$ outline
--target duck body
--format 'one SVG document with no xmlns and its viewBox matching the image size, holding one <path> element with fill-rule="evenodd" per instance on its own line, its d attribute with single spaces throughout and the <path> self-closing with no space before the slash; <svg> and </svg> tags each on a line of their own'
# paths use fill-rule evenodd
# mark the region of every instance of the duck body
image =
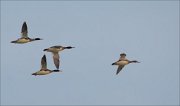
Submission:
<svg viewBox="0 0 180 106">
<path fill-rule="evenodd" d="M 53 46 L 51 47 L 50 47 L 46 49 L 43 50 L 45 51 L 55 53 L 57 53 L 64 50 L 64 49 L 68 49 L 75 48 L 70 46 L 65 47 L 61 46 Z"/>
<path fill-rule="evenodd" d="M 39 75 L 45 75 L 49 74 L 53 72 L 60 72 L 60 70 L 53 70 L 45 69 L 41 69 L 41 70 L 34 73 L 31 75 L 36 75 L 34 76 Z"/>
<path fill-rule="evenodd" d="M 22 44 L 30 42 L 37 40 L 43 40 L 39 38 L 32 39 L 28 37 L 23 37 L 21 38 L 20 38 L 14 41 L 11 41 L 11 43 Z"/>
<path fill-rule="evenodd" d="M 31 74 L 36 76 L 37 75 L 45 75 L 49 74 L 53 72 L 60 72 L 60 70 L 53 70 L 47 69 L 47 67 L 46 56 L 44 55 L 41 60 L 41 69 L 38 71 L 34 73 Z"/>
<path fill-rule="evenodd" d="M 43 40 L 40 38 L 29 38 L 28 35 L 28 30 L 26 22 L 24 22 L 22 26 L 21 33 L 21 38 L 17 39 L 18 40 L 11 41 L 11 43 L 22 44 L 34 41 L 39 40 Z"/>
<path fill-rule="evenodd" d="M 30 39 L 28 38 L 20 38 L 14 41 L 11 41 L 11 43 L 16 43 L 21 44 L 25 43 L 30 42 Z"/>
<path fill-rule="evenodd" d="M 118 69 L 117 70 L 116 75 L 122 70 L 124 66 L 129 64 L 130 63 L 139 63 L 139 62 L 135 60 L 131 61 L 130 61 L 124 57 L 126 57 L 126 55 L 127 54 L 123 53 L 121 54 L 120 55 L 120 59 L 117 61 L 111 64 L 114 65 L 118 65 Z"/>
<path fill-rule="evenodd" d="M 52 71 L 48 69 L 44 70 L 41 69 L 41 70 L 34 73 L 31 75 L 46 75 L 52 73 Z"/>
<path fill-rule="evenodd" d="M 65 47 L 61 46 L 53 46 L 48 48 L 47 48 L 42 51 L 44 51 L 51 52 L 53 55 L 53 60 L 55 65 L 57 69 L 59 69 L 60 63 L 60 59 L 58 58 L 60 58 L 59 53 L 59 52 L 64 50 L 65 49 L 70 49 L 75 48 L 70 46 Z"/>
<path fill-rule="evenodd" d="M 124 66 L 130 63 L 129 62 L 128 60 L 120 60 L 116 62 L 111 65 L 124 65 Z"/>
</svg>

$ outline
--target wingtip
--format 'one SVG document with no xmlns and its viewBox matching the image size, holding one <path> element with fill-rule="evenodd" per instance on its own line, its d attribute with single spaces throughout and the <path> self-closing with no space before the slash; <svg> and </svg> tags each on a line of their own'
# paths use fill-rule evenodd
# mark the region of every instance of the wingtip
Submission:
<svg viewBox="0 0 180 106">
<path fill-rule="evenodd" d="M 44 54 L 42 58 L 42 59 L 46 59 L 46 55 Z"/>
<path fill-rule="evenodd" d="M 27 27 L 26 20 L 25 22 L 24 20 L 23 25 L 26 25 Z"/>
<path fill-rule="evenodd" d="M 116 72 L 116 75 L 120 74 L 118 73 L 120 72 Z"/>
</svg>

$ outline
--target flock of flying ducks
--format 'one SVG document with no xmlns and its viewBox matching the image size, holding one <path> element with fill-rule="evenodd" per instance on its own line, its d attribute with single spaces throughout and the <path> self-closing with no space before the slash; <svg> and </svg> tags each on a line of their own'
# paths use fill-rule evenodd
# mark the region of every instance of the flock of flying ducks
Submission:
<svg viewBox="0 0 180 106">
<path fill-rule="evenodd" d="M 61 72 L 61 70 L 59 70 L 60 61 L 59 59 L 60 55 L 59 57 L 59 52 L 64 50 L 65 49 L 71 49 L 76 47 L 66 46 L 68 47 L 58 46 L 54 46 L 47 48 L 42 51 L 51 52 L 53 55 L 53 60 L 56 67 L 56 70 L 51 70 L 47 68 L 46 54 L 45 56 L 45 53 L 41 59 L 41 69 L 38 71 L 34 73 L 31 74 L 33 75 L 45 75 L 49 74 L 53 72 Z M 29 38 L 28 35 L 28 30 L 26 22 L 24 22 L 22 26 L 21 33 L 21 38 L 19 38 L 16 40 L 15 41 L 11 41 L 11 43 L 22 44 L 38 40 L 43 40 L 40 38 Z M 130 63 L 139 63 L 139 62 L 135 60 L 131 61 L 127 59 L 126 60 L 126 55 L 125 53 L 121 53 L 120 55 L 120 59 L 117 61 L 111 64 L 114 65 L 118 65 L 118 69 L 117 70 L 116 75 L 121 71 L 124 66 Z"/>
</svg>

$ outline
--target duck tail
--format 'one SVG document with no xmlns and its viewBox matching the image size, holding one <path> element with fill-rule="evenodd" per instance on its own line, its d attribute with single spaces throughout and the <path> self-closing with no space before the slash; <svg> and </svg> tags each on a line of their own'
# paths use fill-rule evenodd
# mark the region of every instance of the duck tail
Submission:
<svg viewBox="0 0 180 106">
<path fill-rule="evenodd" d="M 112 65 L 116 65 L 116 63 L 112 63 Z"/>
<path fill-rule="evenodd" d="M 45 49 L 42 51 L 47 51 L 49 49 Z"/>
<path fill-rule="evenodd" d="M 31 74 L 36 76 L 38 74 L 35 73 Z"/>
<path fill-rule="evenodd" d="M 11 41 L 11 43 L 16 43 L 16 41 Z"/>
</svg>

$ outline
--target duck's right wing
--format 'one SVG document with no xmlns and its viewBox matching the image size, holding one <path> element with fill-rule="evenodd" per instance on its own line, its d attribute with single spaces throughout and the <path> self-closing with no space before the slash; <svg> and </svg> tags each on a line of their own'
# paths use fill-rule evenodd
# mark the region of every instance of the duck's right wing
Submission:
<svg viewBox="0 0 180 106">
<path fill-rule="evenodd" d="M 124 66 L 125 65 L 119 65 L 117 70 L 116 75 L 121 71 Z"/>
<path fill-rule="evenodd" d="M 58 52 L 54 53 L 53 52 L 53 57 L 54 63 L 57 69 L 59 69 L 60 59 L 59 61 L 59 56 Z"/>
<path fill-rule="evenodd" d="M 22 26 L 21 33 L 22 37 L 28 37 L 28 30 L 26 22 L 24 22 Z"/>
</svg>

